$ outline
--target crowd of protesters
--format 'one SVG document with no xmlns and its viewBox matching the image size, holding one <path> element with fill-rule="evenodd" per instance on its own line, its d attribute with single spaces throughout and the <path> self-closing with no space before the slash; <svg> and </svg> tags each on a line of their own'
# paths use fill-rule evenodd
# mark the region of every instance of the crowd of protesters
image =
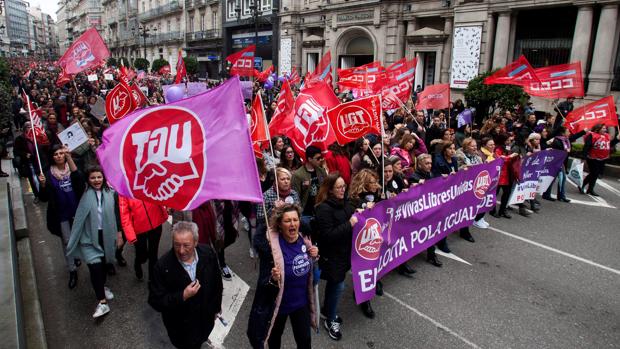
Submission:
<svg viewBox="0 0 620 349">
<path fill-rule="evenodd" d="M 602 124 L 571 136 L 563 123 L 563 117 L 574 107 L 570 98 L 558 106 L 559 114 L 537 117 L 532 106 L 494 113 L 481 124 L 457 127 L 457 115 L 464 110 L 463 101 L 455 101 L 448 110 L 415 111 L 414 97 L 399 109 L 384 112 L 384 136 L 370 135 L 344 146 L 333 143 L 326 152 L 310 145 L 302 156 L 298 155 L 285 136 L 275 136 L 271 141 L 273 152 L 267 150 L 257 162 L 264 196 L 264 205 L 211 199 L 192 212 L 179 213 L 141 200 L 121 197 L 108 185 L 95 153 L 104 131 L 109 125 L 105 117 L 95 112 L 95 106 L 117 82 L 106 79 L 100 70 L 96 81 L 90 81 L 82 74 L 63 86 L 56 86 L 58 71 L 50 64 L 13 60 L 11 81 L 14 91 L 10 108 L 14 115 L 12 129 L 2 131 L 12 134 L 14 167 L 21 177 L 27 178 L 36 201 L 47 202 L 47 228 L 61 239 L 70 290 L 78 286 L 78 269 L 83 262 L 87 265 L 96 301 L 94 319 L 111 311 L 108 301 L 115 297 L 106 284 L 107 277 L 116 273 L 115 265 L 127 266 L 123 253 L 126 243 L 135 246 L 134 274 L 139 281 L 146 277 L 142 267 L 148 260 L 149 304 L 162 314 L 171 342 L 179 348 L 198 348 L 208 337 L 221 310 L 222 281 L 233 277 L 225 259 L 225 249 L 235 242 L 241 229 L 247 231 L 251 244 L 250 257 L 260 259 L 260 268 L 247 333 L 251 346 L 277 348 L 289 317 L 297 347 L 311 348 L 311 328 L 323 325 L 332 339 L 341 340 L 343 319 L 338 310 L 349 269 L 353 228 L 358 222 L 354 212 L 372 208 L 376 204 L 435 177 L 448 176 L 461 170 L 499 158 L 504 159 L 498 186 L 499 205 L 489 213 L 494 217 L 509 219 L 513 210 L 524 217 L 540 212 L 541 203 L 535 199 L 513 208 L 508 205 L 511 189 L 519 177 L 517 162 L 524 156 L 550 148 L 570 152 L 572 142 L 583 136 L 585 156 L 589 173 L 579 191 L 596 196 L 595 185 L 620 136 L 611 138 Z M 80 123 L 89 138 L 87 144 L 71 152 L 59 140 L 57 134 L 74 123 Z M 150 105 L 163 104 L 161 86 L 172 82 L 170 76 L 147 75 L 138 83 L 148 89 Z M 29 96 L 34 106 L 40 110 L 47 141 L 35 143 L 22 91 Z M 557 196 L 552 197 L 554 184 L 542 195 L 542 199 L 568 203 L 565 188 L 568 161 L 557 177 Z M 256 82 L 253 92 L 262 93 L 268 120 L 275 114 L 279 84 L 267 91 Z M 172 249 L 159 258 L 159 246 L 163 226 L 172 213 L 175 221 L 172 231 Z M 437 267 L 442 267 L 434 248 L 450 253 L 447 239 L 427 250 L 427 261 Z M 321 279 L 326 283 L 322 304 L 315 304 L 314 287 Z M 416 270 L 405 262 L 396 271 L 409 279 Z M 361 304 L 360 309 L 367 318 L 375 318 L 375 313 L 369 301 Z M 474 227 L 485 230 L 490 225 L 482 214 L 475 217 Z M 470 228 L 462 228 L 458 235 L 473 244 L 476 240 Z M 334 89 L 342 102 L 353 100 L 352 94 Z M 379 282 L 375 293 L 381 297 L 384 286 Z M 320 312 L 322 323 L 315 322 L 315 312 Z"/>
</svg>

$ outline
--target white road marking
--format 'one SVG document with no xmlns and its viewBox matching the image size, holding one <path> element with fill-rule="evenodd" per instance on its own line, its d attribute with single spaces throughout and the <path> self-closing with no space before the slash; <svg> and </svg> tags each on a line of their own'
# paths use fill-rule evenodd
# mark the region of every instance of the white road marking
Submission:
<svg viewBox="0 0 620 349">
<path fill-rule="evenodd" d="M 471 347 L 480 349 L 480 347 L 466 338 L 462 336 L 458 333 L 437 321 L 413 307 L 388 292 L 384 291 L 384 295 L 393 300 L 397 303 L 404 307 L 413 312 L 424 319 L 430 322 L 435 326 L 443 330 L 462 341 Z"/>
<path fill-rule="evenodd" d="M 595 262 L 554 248 L 534 241 L 502 230 L 493 227 L 489 227 L 489 229 L 504 235 L 533 245 L 559 254 L 573 259 L 590 265 L 613 273 L 619 275 L 620 275 L 620 271 L 600 264 Z"/>
<path fill-rule="evenodd" d="M 436 254 L 452 259 L 463 263 L 468 265 L 470 266 L 472 265 L 468 262 L 452 253 L 446 253 L 437 248 L 436 251 L 435 249 Z"/>
<path fill-rule="evenodd" d="M 216 319 L 214 328 L 209 337 L 209 341 L 214 348 L 223 348 L 223 343 L 231 328 L 249 290 L 249 285 L 243 281 L 240 277 L 231 270 L 232 277 L 232 281 L 223 280 L 224 290 L 223 288 L 222 309 L 222 318 L 227 321 L 228 325 L 224 326 L 220 320 Z"/>
<path fill-rule="evenodd" d="M 615 195 L 620 196 L 620 190 L 617 189 L 613 187 L 601 179 L 600 178 L 597 182 L 599 185 L 615 194 Z"/>
<path fill-rule="evenodd" d="M 577 204 L 589 206 L 600 207 L 610 208 L 615 209 L 616 207 L 609 204 L 605 201 L 604 203 L 602 202 L 596 201 L 598 202 L 592 202 L 584 201 L 568 197 L 571 201 L 570 204 Z"/>
</svg>

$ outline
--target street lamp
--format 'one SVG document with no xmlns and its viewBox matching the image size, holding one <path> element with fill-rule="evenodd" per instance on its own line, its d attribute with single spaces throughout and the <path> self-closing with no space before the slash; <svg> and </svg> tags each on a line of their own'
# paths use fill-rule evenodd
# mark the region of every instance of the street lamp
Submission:
<svg viewBox="0 0 620 349">
<path fill-rule="evenodd" d="M 157 27 L 153 27 L 141 26 L 138 29 L 138 35 L 142 37 L 143 39 L 143 49 L 144 59 L 148 58 L 147 57 L 146 50 L 146 38 L 151 35 L 156 35 L 154 34 L 150 34 L 148 33 L 153 32 L 155 33 L 157 31 Z M 133 32 L 135 36 L 135 33 L 136 27 L 132 28 L 132 32 Z"/>
</svg>

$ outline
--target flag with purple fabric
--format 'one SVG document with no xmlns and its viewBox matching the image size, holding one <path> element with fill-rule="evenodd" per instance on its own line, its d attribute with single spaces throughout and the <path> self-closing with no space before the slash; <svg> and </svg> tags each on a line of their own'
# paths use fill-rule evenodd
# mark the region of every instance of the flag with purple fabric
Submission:
<svg viewBox="0 0 620 349">
<path fill-rule="evenodd" d="M 457 115 L 457 123 L 458 121 L 457 128 L 459 128 L 467 124 L 471 124 L 473 119 L 473 113 L 471 109 L 467 108 Z"/>
<path fill-rule="evenodd" d="M 104 132 L 102 145 L 97 149 L 97 155 L 108 181 L 120 195 L 136 198 L 180 210 L 190 210 L 210 199 L 218 199 L 259 202 L 263 199 L 241 93 L 241 86 L 238 78 L 232 78 L 220 86 L 198 95 L 167 104 L 138 110 L 115 123 Z"/>
</svg>

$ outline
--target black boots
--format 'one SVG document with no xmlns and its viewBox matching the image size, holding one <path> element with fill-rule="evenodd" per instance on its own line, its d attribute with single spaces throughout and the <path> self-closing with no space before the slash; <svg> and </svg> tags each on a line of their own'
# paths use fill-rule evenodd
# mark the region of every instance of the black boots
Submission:
<svg viewBox="0 0 620 349">
<path fill-rule="evenodd" d="M 369 318 L 372 319 L 375 317 L 375 313 L 373 309 L 372 308 L 370 301 L 367 301 L 360 304 L 360 307 L 364 315 Z"/>
</svg>

